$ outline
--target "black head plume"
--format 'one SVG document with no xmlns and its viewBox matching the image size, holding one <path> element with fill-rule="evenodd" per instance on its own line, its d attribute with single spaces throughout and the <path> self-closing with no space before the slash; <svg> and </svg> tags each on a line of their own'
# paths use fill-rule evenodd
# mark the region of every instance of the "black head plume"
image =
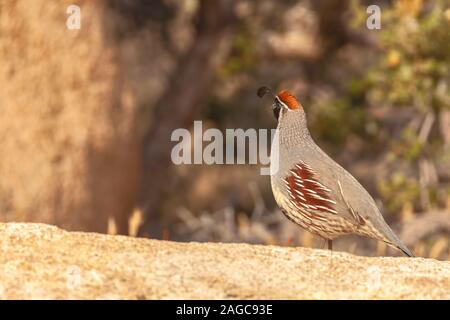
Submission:
<svg viewBox="0 0 450 320">
<path fill-rule="evenodd" d="M 260 87 L 257 91 L 257 95 L 261 98 L 263 97 L 268 93 L 269 93 L 274 96 L 273 92 L 272 91 L 269 87 L 265 86 Z"/>
<path fill-rule="evenodd" d="M 266 86 L 261 86 L 257 91 L 257 95 L 261 98 L 265 96 L 265 95 L 269 93 L 270 94 L 275 98 L 275 101 L 272 107 L 275 118 L 278 120 L 281 108 L 280 104 L 277 98 L 273 92 L 270 88 Z"/>
</svg>

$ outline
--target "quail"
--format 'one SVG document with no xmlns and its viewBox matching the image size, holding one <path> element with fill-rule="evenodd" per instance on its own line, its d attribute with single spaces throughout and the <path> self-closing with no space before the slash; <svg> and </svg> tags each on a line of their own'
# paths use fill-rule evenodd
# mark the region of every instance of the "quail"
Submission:
<svg viewBox="0 0 450 320">
<path fill-rule="evenodd" d="M 290 220 L 310 232 L 323 238 L 328 241 L 328 248 L 332 250 L 332 240 L 342 235 L 349 234 L 355 234 L 383 241 L 390 246 L 400 250 L 408 256 L 413 257 L 412 253 L 400 240 L 385 221 L 373 198 L 353 176 L 328 156 L 313 140 L 307 126 L 307 121 L 304 109 L 295 96 L 287 91 L 281 91 L 276 95 L 267 87 L 260 87 L 257 93 L 261 98 L 268 93 L 272 94 L 275 100 L 272 106 L 273 112 L 278 122 L 276 136 L 277 143 L 272 144 L 271 157 L 271 184 L 274 197 L 283 214 Z"/>
</svg>

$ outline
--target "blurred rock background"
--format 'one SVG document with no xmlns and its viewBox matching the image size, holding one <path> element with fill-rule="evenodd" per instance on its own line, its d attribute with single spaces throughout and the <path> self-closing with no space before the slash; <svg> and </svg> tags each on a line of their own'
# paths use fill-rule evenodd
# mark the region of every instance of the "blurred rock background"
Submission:
<svg viewBox="0 0 450 320">
<path fill-rule="evenodd" d="M 275 206 L 268 176 L 259 176 L 259 167 L 254 165 L 173 166 L 170 160 L 170 134 L 174 128 L 191 128 L 193 121 L 202 119 L 204 128 L 272 128 L 276 125 L 267 101 L 260 101 L 254 93 L 261 84 L 292 90 L 306 108 L 311 131 L 321 147 L 358 178 L 382 206 L 387 220 L 417 255 L 450 260 L 450 0 L 349 1 L 329 0 L 306 1 L 194 0 L 100 0 L 88 1 L 0 0 L 0 220 L 5 221 L 34 221 L 55 224 L 67 229 L 127 234 L 184 241 L 188 240 L 265 243 L 319 247 L 322 242 L 293 225 L 283 217 Z M 337 249 L 365 255 L 397 254 L 372 241 L 354 237 L 345 237 L 336 243 Z M 366 29 L 367 8 L 371 3 L 381 6 L 381 30 Z M 81 7 L 81 30 L 66 29 L 67 8 L 71 3 Z"/>
</svg>

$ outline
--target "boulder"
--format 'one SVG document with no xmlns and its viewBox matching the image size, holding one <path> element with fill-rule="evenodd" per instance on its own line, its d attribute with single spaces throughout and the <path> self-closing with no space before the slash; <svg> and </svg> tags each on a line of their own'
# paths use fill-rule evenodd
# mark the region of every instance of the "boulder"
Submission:
<svg viewBox="0 0 450 320">
<path fill-rule="evenodd" d="M 450 262 L 419 258 L 361 257 L 345 253 L 314 249 L 242 244 L 206 243 L 182 243 L 89 233 L 63 231 L 57 227 L 41 224 L 7 223 L 0 225 L 0 299 L 7 299 L 328 299 L 450 299 Z"/>
<path fill-rule="evenodd" d="M 156 26 L 134 30 L 128 37 L 127 25 L 134 22 L 134 17 L 124 17 L 108 5 L 109 1 L 95 1 L 81 0 L 76 2 L 81 11 L 81 29 L 68 29 L 65 24 L 70 16 L 67 11 L 74 1 L 16 0 L 3 0 L 0 5 L 0 105 L 0 221 L 40 222 L 54 224 L 69 230 L 107 232 L 107 219 L 114 218 L 120 233 L 127 233 L 128 219 L 136 205 L 141 169 L 141 136 L 146 125 L 138 121 L 142 105 L 149 105 L 147 113 L 151 113 L 152 104 L 162 91 L 173 62 L 162 46 Z M 125 32 L 127 37 L 120 37 Z"/>
</svg>

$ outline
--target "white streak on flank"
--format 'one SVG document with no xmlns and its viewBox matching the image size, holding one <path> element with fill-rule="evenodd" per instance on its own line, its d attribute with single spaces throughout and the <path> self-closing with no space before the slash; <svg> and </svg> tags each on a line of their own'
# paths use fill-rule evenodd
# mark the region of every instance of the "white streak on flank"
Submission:
<svg viewBox="0 0 450 320">
<path fill-rule="evenodd" d="M 332 192 L 331 191 L 330 189 L 326 187 L 322 184 L 319 182 L 318 183 L 320 188 L 321 188 L 328 192 Z"/>
<path fill-rule="evenodd" d="M 336 204 L 336 202 L 330 199 L 325 198 L 318 195 L 311 195 L 312 198 L 313 196 L 313 198 L 328 202 L 334 204 Z"/>
<path fill-rule="evenodd" d="M 306 200 L 302 195 L 298 195 L 299 198 L 304 202 L 306 202 Z"/>
<path fill-rule="evenodd" d="M 337 211 L 333 209 L 331 209 L 327 207 L 318 205 L 317 207 L 324 210 L 332 213 L 337 214 Z"/>
<path fill-rule="evenodd" d="M 305 191 L 309 193 L 310 193 L 311 196 L 317 195 L 317 192 L 311 189 L 307 189 L 306 187 Z"/>
<path fill-rule="evenodd" d="M 311 219 L 309 215 L 308 216 L 307 211 L 304 211 L 304 209 L 299 207 L 294 201 L 293 203 L 295 207 L 299 212 L 302 216 L 310 221 L 311 221 Z M 300 205 L 304 206 L 303 204 Z M 307 209 L 306 206 L 305 209 Z"/>
<path fill-rule="evenodd" d="M 316 185 L 322 186 L 324 185 L 322 185 L 318 182 L 315 180 L 309 179 L 305 179 L 303 180 L 311 183 L 312 183 Z"/>
<path fill-rule="evenodd" d="M 291 173 L 294 177 L 295 178 L 301 179 L 302 180 L 301 176 L 297 174 L 294 170 L 289 171 L 291 172 Z"/>
</svg>

